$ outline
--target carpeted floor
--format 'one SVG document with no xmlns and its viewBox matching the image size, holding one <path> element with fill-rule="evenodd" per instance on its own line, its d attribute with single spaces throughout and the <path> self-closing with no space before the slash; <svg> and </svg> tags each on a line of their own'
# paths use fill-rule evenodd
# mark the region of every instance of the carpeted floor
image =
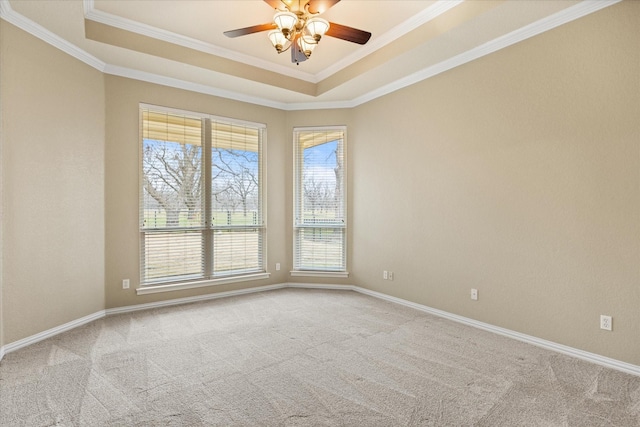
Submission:
<svg viewBox="0 0 640 427">
<path fill-rule="evenodd" d="M 428 426 L 640 426 L 640 377 L 628 375 L 350 291 L 286 289 L 108 317 L 7 355 L 0 365 L 0 426 Z"/>
</svg>

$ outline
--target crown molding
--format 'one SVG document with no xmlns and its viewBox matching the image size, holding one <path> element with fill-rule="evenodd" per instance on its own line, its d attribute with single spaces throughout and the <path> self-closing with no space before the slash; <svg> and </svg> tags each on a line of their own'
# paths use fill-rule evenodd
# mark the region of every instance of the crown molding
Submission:
<svg viewBox="0 0 640 427">
<path fill-rule="evenodd" d="M 346 109 L 356 107 L 357 105 L 354 101 L 350 100 L 346 100 L 342 101 L 311 102 L 303 103 L 287 103 L 283 109 L 287 111 L 301 111 L 312 110 L 335 109 Z"/>
<path fill-rule="evenodd" d="M 315 75 L 263 60 L 188 37 L 102 11 L 96 9 L 94 0 L 83 0 L 85 18 L 100 23 L 185 47 L 253 66 L 312 83 L 318 83 L 406 34 L 464 2 L 464 0 L 439 0 L 433 5 L 382 35 L 355 52 Z"/>
<path fill-rule="evenodd" d="M 8 2 L 8 0 L 0 0 L 0 18 L 2 18 L 4 19 L 6 15 L 12 11 L 12 10 Z"/>
<path fill-rule="evenodd" d="M 287 111 L 315 110 L 330 109 L 346 109 L 354 107 L 358 105 L 353 101 L 338 101 L 318 102 L 296 103 L 286 103 L 248 95 L 215 87 L 160 75 L 148 72 L 107 64 L 102 71 L 106 74 L 127 78 L 179 89 L 210 95 L 241 102 Z"/>
<path fill-rule="evenodd" d="M 49 44 L 100 71 L 104 71 L 106 63 L 97 58 L 57 35 L 31 20 L 16 12 L 12 9 L 8 0 L 0 0 L 0 18 L 10 23 Z"/>
<path fill-rule="evenodd" d="M 161 85 L 219 97 L 282 110 L 287 110 L 287 104 L 263 98 L 243 94 L 214 87 L 187 81 L 129 68 L 111 65 L 107 65 L 103 71 L 106 74 L 128 78 Z"/>
<path fill-rule="evenodd" d="M 287 111 L 353 108 L 431 77 L 527 39 L 620 2 L 621 0 L 584 0 L 577 4 L 519 29 L 403 78 L 350 100 L 332 101 L 316 101 L 301 103 L 287 103 L 243 94 L 214 87 L 127 68 L 107 64 L 28 19 L 12 10 L 8 0 L 0 0 L 0 17 L 72 56 L 105 73 L 196 92 Z M 84 0 L 85 4 L 93 5 L 93 0 Z M 442 13 L 440 8 L 431 13 Z M 422 19 L 428 19 L 425 15 Z"/>
<path fill-rule="evenodd" d="M 321 81 L 325 79 L 389 44 L 403 36 L 446 12 L 464 2 L 464 0 L 438 0 L 436 3 L 404 22 L 398 25 L 380 36 L 375 38 L 352 54 L 336 62 L 335 64 L 316 74 L 317 81 Z"/>
<path fill-rule="evenodd" d="M 291 68 L 227 49 L 216 46 L 215 45 L 145 24 L 95 9 L 94 4 L 94 0 L 83 0 L 85 18 L 96 22 L 138 34 L 202 52 L 274 72 L 280 74 L 313 83 L 319 83 L 314 75 L 306 72 L 292 69 Z"/>
<path fill-rule="evenodd" d="M 621 0 L 585 0 L 575 5 L 499 37 L 467 51 L 379 88 L 352 100 L 354 107 L 414 84 L 446 71 L 502 49 L 570 22 L 620 2 Z"/>
</svg>

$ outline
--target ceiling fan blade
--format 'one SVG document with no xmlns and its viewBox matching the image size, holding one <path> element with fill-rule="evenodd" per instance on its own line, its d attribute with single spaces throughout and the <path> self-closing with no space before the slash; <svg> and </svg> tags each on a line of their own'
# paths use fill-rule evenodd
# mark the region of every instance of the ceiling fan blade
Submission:
<svg viewBox="0 0 640 427">
<path fill-rule="evenodd" d="M 371 36 L 371 33 L 365 31 L 350 27 L 330 22 L 329 30 L 325 33 L 326 35 L 344 40 L 363 45 L 367 43 Z"/>
<path fill-rule="evenodd" d="M 308 11 L 312 14 L 316 14 L 323 13 L 341 0 L 309 0 L 308 5 Z"/>
<path fill-rule="evenodd" d="M 281 0 L 263 0 L 270 6 L 274 9 L 281 9 L 283 6 L 283 2 L 282 4 Z"/>
<path fill-rule="evenodd" d="M 273 23 L 267 23 L 269 24 L 264 24 L 232 30 L 226 31 L 223 34 L 228 37 L 233 38 L 250 34 L 265 31 L 272 30 L 278 27 Z"/>
</svg>

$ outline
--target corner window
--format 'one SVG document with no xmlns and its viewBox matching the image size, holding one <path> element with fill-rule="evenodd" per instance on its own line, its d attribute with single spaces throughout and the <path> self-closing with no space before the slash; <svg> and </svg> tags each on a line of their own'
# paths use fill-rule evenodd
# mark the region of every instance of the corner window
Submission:
<svg viewBox="0 0 640 427">
<path fill-rule="evenodd" d="M 263 173 L 262 152 L 265 129 L 264 125 L 149 106 L 141 106 L 141 155 L 140 228 L 141 286 L 235 277 L 264 272 L 264 246 L 266 226 L 263 216 Z"/>
<path fill-rule="evenodd" d="M 346 158 L 346 127 L 327 127 L 325 128 L 294 128 L 295 177 L 294 218 L 294 272 L 323 272 L 346 273 Z"/>
</svg>

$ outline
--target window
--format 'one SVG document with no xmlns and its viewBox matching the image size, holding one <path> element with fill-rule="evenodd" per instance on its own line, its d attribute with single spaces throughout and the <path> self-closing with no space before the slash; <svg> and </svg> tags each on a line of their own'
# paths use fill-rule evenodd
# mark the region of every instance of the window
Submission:
<svg viewBox="0 0 640 427">
<path fill-rule="evenodd" d="M 294 128 L 295 160 L 294 240 L 294 272 L 330 272 L 346 274 L 346 164 L 345 160 L 346 130 L 343 126 L 329 128 Z"/>
<path fill-rule="evenodd" d="M 140 218 L 141 282 L 142 286 L 201 280 L 238 277 L 265 272 L 264 261 L 265 222 L 263 216 L 263 178 L 262 150 L 265 126 L 194 113 L 189 113 L 148 106 L 141 106 L 141 165 Z"/>
</svg>

